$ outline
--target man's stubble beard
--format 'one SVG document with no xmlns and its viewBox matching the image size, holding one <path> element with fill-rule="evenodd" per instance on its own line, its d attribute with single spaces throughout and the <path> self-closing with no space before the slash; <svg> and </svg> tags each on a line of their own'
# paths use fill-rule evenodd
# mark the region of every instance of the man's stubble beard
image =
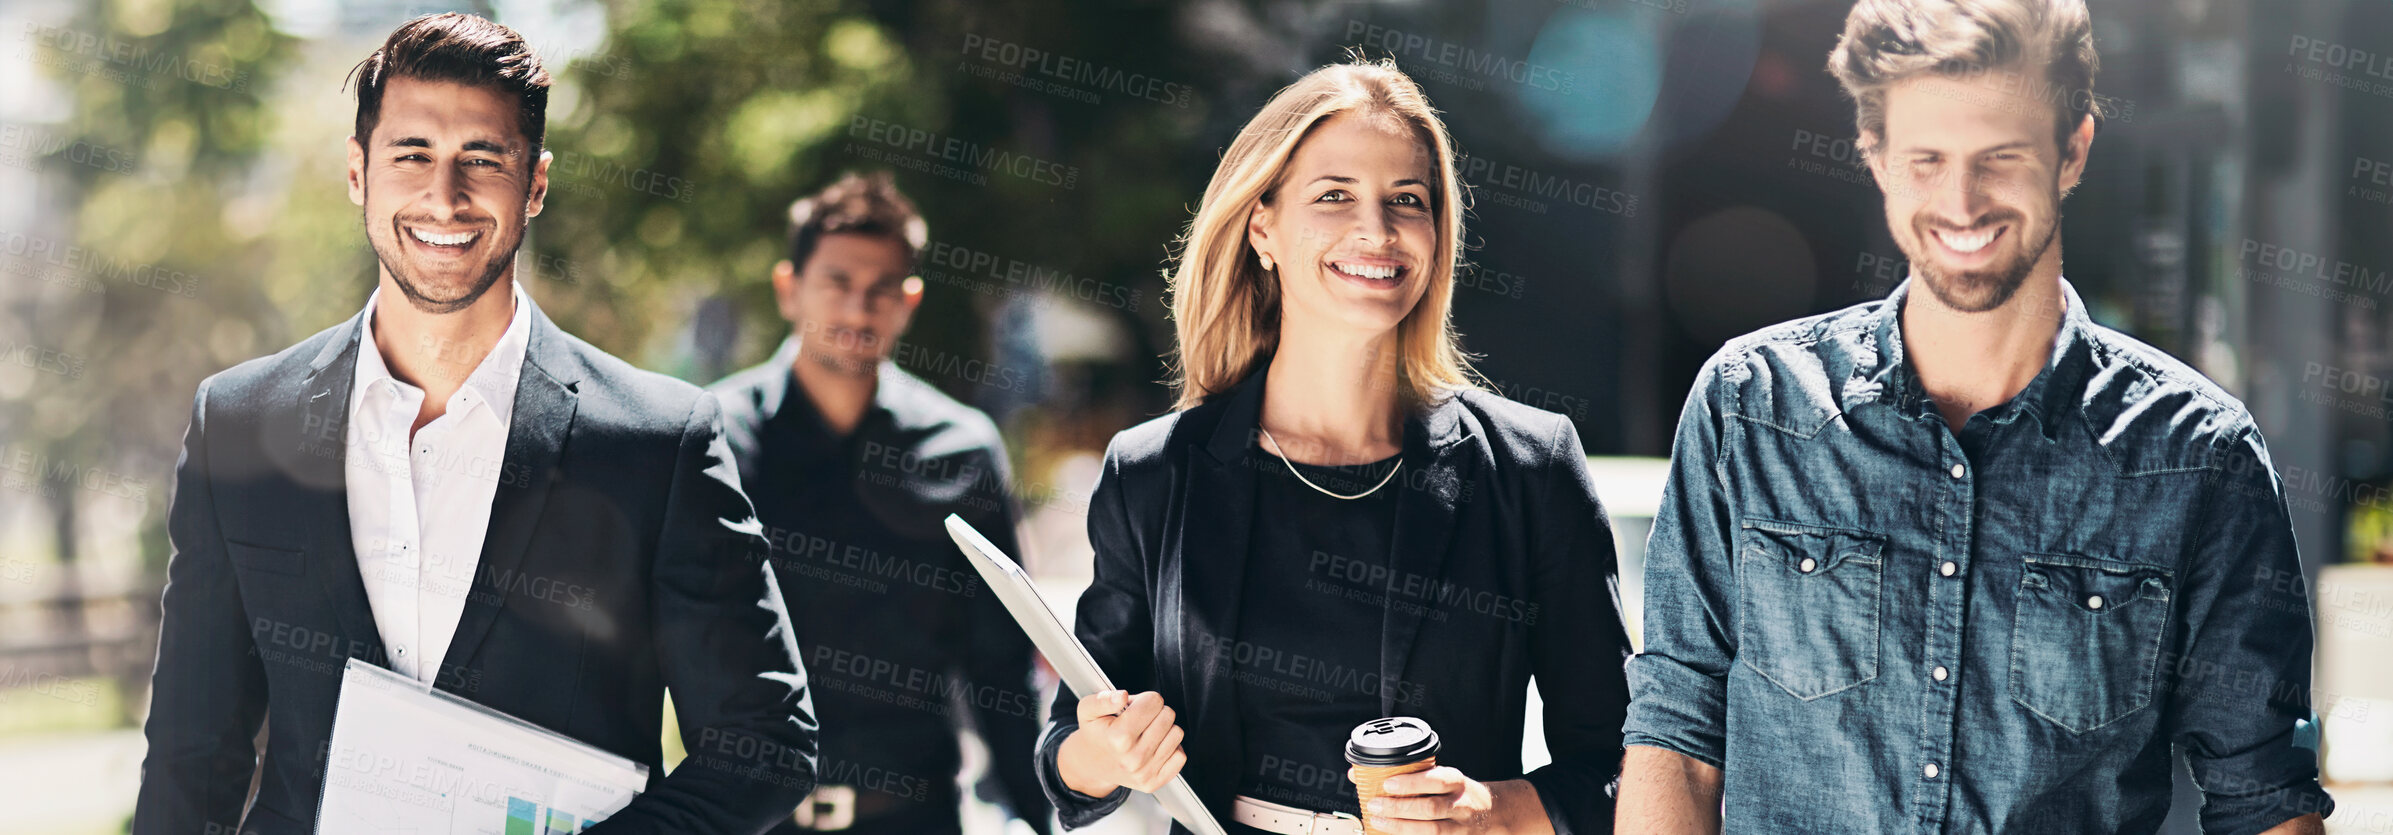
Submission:
<svg viewBox="0 0 2393 835">
<path fill-rule="evenodd" d="M 491 289 L 512 266 L 530 221 L 528 196 L 524 222 L 518 225 L 510 238 L 499 245 L 499 254 L 491 259 L 480 275 L 463 295 L 452 299 L 438 299 L 427 294 L 409 271 L 398 266 L 407 262 L 401 252 L 391 251 L 404 247 L 402 219 L 397 212 L 391 216 L 387 232 L 391 236 L 388 250 L 383 240 L 369 233 L 369 242 L 383 270 L 389 274 L 412 308 L 422 313 L 436 315 L 452 313 L 469 308 Z M 371 219 L 361 218 L 361 224 L 371 224 Z"/>
<path fill-rule="evenodd" d="M 1913 249 L 1927 249 L 1935 246 L 1928 231 L 1915 219 L 1912 223 L 1912 236 L 1908 240 L 1897 238 L 1899 244 L 1929 290 L 1944 306 L 1961 313 L 1980 313 L 1998 309 L 2011 300 L 2035 268 L 2055 245 L 2061 224 L 2060 197 L 2056 190 L 2053 200 L 2054 212 L 2035 247 L 2020 250 L 2019 256 L 2007 263 L 1999 263 L 1986 270 L 1966 271 L 1958 275 L 1946 273 L 1922 252 Z M 2014 221 L 2014 228 L 2023 228 L 2023 223 Z"/>
</svg>

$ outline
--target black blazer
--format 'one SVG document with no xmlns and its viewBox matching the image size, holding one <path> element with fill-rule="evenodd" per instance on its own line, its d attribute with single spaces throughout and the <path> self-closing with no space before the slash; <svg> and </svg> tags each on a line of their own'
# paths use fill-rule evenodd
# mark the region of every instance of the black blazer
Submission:
<svg viewBox="0 0 2393 835">
<path fill-rule="evenodd" d="M 499 481 L 489 527 L 462 617 L 435 686 L 649 766 L 647 792 L 592 832 L 759 832 L 790 811 L 812 785 L 816 729 L 796 642 L 723 438 L 716 401 L 693 386 L 632 367 L 559 330 L 535 308 L 503 459 L 478 470 Z M 201 382 L 181 457 L 168 525 L 173 545 L 134 833 L 254 832 L 299 834 L 313 829 L 342 669 L 348 657 L 388 666 L 352 547 L 344 471 L 345 427 L 362 314 L 272 356 L 246 362 Z M 688 758 L 665 778 L 659 748 L 663 690 L 670 684 Z M 269 727 L 262 761 L 252 745 L 262 717 Z M 260 780 L 254 804 L 242 809 L 254 771 Z"/>
<path fill-rule="evenodd" d="M 1574 428 L 1566 418 L 1482 392 L 1466 391 L 1406 420 L 1405 460 L 1428 463 L 1400 474 L 1392 564 L 1397 577 L 1436 583 L 1428 606 L 1390 606 L 1385 615 L 1380 674 L 1383 713 L 1425 718 L 1442 736 L 1440 762 L 1483 782 L 1525 777 L 1536 786 L 1557 833 L 1610 833 L 1627 695 L 1623 666 L 1631 651 L 1618 606 L 1616 552 Z M 1239 386 L 1196 407 L 1150 421 L 1114 436 L 1089 506 L 1088 525 L 1095 552 L 1094 582 L 1079 600 L 1075 631 L 1118 688 L 1159 691 L 1185 731 L 1186 779 L 1226 826 L 1242 765 L 1231 664 L 1204 658 L 1204 647 L 1234 646 L 1247 554 L 1257 475 L 1245 462 L 1258 425 L 1265 374 L 1260 370 Z M 1067 690 L 1054 703 L 1040 749 L 1041 778 L 1068 828 L 1084 825 L 1112 811 L 1129 792 L 1094 800 L 1063 787 L 1054 762 L 1062 739 L 1076 728 L 1076 701 Z M 1523 776 L 1520 760 L 1527 683 L 1537 678 L 1553 763 Z"/>
</svg>

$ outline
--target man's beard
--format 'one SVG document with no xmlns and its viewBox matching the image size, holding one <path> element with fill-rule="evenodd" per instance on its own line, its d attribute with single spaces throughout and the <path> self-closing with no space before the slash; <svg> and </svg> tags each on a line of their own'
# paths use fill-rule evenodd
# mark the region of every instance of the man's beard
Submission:
<svg viewBox="0 0 2393 835">
<path fill-rule="evenodd" d="M 1898 241 L 1923 283 L 1944 306 L 1962 313 L 1980 313 L 2000 308 L 2013 297 L 2056 240 L 2059 223 L 2056 200 L 2054 216 L 2033 246 L 2013 248 L 2013 256 L 1982 269 L 1948 272 L 1940 268 L 1929 255 L 1937 246 L 1922 220 L 1913 220 L 1911 238 Z M 2020 214 L 2007 212 L 1987 218 L 1981 225 L 1991 225 L 2007 222 L 2023 237 L 2028 234 Z"/>
<path fill-rule="evenodd" d="M 448 299 L 436 297 L 426 290 L 425 283 L 406 266 L 410 264 L 404 252 L 404 221 L 395 214 L 390 222 L 388 242 L 369 234 L 369 241 L 383 269 L 390 275 L 412 308 L 427 314 L 447 314 L 468 308 L 481 298 L 511 266 L 529 221 L 517 227 L 509 240 L 493 241 L 495 254 L 464 292 Z M 494 225 L 488 235 L 501 231 Z"/>
</svg>

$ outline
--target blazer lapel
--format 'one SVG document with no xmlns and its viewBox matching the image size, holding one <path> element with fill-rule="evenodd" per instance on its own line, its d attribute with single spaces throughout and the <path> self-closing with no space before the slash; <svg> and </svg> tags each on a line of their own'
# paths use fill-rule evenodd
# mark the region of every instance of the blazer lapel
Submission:
<svg viewBox="0 0 2393 835">
<path fill-rule="evenodd" d="M 363 312 L 351 318 L 314 359 L 300 389 L 298 447 L 289 469 L 295 481 L 297 518 L 307 520 L 310 541 L 308 559 L 316 565 L 308 572 L 316 577 L 351 648 L 373 663 L 382 664 L 380 635 L 365 591 L 353 541 L 346 487 L 347 423 L 358 354 L 361 349 Z"/>
<path fill-rule="evenodd" d="M 1464 424 L 1465 410 L 1456 394 L 1425 413 L 1406 421 L 1406 459 L 1420 462 L 1417 470 L 1399 475 L 1396 521 L 1391 543 L 1390 564 L 1397 578 L 1426 578 L 1434 589 L 1442 577 L 1451 546 L 1450 539 L 1463 489 L 1473 476 L 1475 457 L 1464 452 L 1474 446 L 1462 442 L 1471 436 Z M 1389 606 L 1384 613 L 1381 654 L 1381 715 L 1412 715 L 1419 708 L 1399 705 L 1395 696 L 1411 688 L 1400 688 L 1427 606 Z"/>
<path fill-rule="evenodd" d="M 1188 456 L 1190 465 L 1181 501 L 1186 510 L 1178 552 L 1181 583 L 1177 639 L 1164 642 L 1184 654 L 1180 662 L 1161 665 L 1165 675 L 1186 676 L 1180 688 L 1188 704 L 1174 706 L 1197 720 L 1190 732 L 1212 739 L 1235 740 L 1236 701 L 1230 650 L 1237 636 L 1257 484 L 1248 456 L 1260 414 L 1264 373 L 1260 369 L 1230 394 L 1221 418 Z"/>
<path fill-rule="evenodd" d="M 469 595 L 436 681 L 454 683 L 491 627 L 520 574 L 578 408 L 578 378 L 554 376 L 576 366 L 569 361 L 561 332 L 534 306 L 524 366 L 519 376 L 498 484 L 474 582 L 484 593 Z"/>
</svg>

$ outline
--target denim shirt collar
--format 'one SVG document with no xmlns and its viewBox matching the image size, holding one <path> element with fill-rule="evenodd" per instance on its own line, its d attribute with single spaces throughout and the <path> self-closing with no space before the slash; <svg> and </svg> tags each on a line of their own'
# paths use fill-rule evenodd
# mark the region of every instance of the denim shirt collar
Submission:
<svg viewBox="0 0 2393 835">
<path fill-rule="evenodd" d="M 2095 363 L 2093 340 L 2086 338 L 2090 323 L 2081 298 L 2064 276 L 2058 283 L 2065 309 L 2046 366 L 2011 400 L 1983 411 L 1993 425 L 2011 424 L 2023 413 L 2035 416 L 2040 434 L 2048 440 L 2057 439 L 2058 427 L 2073 409 L 2081 411 L 2083 385 Z M 1907 358 L 1903 344 L 1901 315 L 1912 281 L 1906 277 L 1868 316 L 1869 344 L 1879 347 L 1873 356 L 1856 356 L 1853 379 L 1843 388 L 1842 399 L 1847 411 L 1865 402 L 1885 403 L 1906 417 L 1927 418 L 1939 416 Z"/>
</svg>

